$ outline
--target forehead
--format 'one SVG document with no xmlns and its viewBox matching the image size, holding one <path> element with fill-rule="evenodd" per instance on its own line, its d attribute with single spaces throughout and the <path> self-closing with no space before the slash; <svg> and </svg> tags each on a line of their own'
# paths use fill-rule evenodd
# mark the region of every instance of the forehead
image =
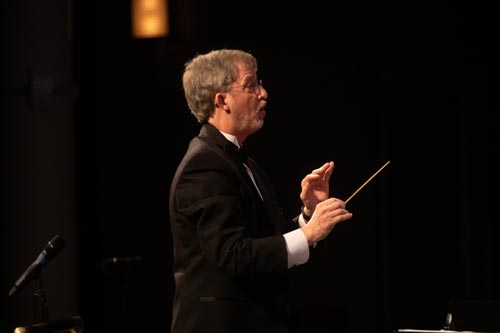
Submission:
<svg viewBox="0 0 500 333">
<path fill-rule="evenodd" d="M 252 68 L 251 67 L 251 66 L 241 61 L 240 61 L 236 63 L 236 67 L 238 72 L 237 75 L 237 81 L 242 80 L 254 78 L 256 77 L 256 70 Z"/>
</svg>

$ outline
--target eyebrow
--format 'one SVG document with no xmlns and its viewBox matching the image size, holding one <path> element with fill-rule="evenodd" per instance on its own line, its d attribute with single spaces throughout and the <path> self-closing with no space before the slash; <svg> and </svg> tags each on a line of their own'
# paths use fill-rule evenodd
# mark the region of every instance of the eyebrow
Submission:
<svg viewBox="0 0 500 333">
<path fill-rule="evenodd" d="M 242 83 L 245 84 L 246 84 L 255 80 L 256 81 L 258 81 L 258 79 L 256 75 L 250 74 L 249 75 L 245 75 L 242 80 Z"/>
</svg>

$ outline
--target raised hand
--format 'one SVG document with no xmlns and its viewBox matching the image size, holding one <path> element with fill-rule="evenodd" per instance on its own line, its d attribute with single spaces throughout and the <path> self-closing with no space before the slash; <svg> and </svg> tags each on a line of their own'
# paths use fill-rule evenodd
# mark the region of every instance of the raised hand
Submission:
<svg viewBox="0 0 500 333">
<path fill-rule="evenodd" d="M 319 168 L 315 169 L 304 177 L 301 183 L 301 189 L 300 198 L 303 203 L 304 209 L 304 213 L 309 216 L 312 216 L 317 204 L 329 198 L 329 180 L 334 168 L 334 162 L 331 161 L 324 164 Z"/>
</svg>

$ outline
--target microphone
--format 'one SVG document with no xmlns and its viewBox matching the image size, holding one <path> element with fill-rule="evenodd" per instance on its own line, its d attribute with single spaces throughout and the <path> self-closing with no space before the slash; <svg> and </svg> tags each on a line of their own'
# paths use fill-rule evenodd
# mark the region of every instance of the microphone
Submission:
<svg viewBox="0 0 500 333">
<path fill-rule="evenodd" d="M 62 250 L 66 243 L 65 240 L 58 235 L 56 235 L 51 239 L 43 250 L 36 259 L 25 271 L 17 280 L 12 287 L 9 292 L 9 297 L 15 294 L 23 288 L 32 280 L 38 278 L 40 274 L 42 269 Z"/>
</svg>

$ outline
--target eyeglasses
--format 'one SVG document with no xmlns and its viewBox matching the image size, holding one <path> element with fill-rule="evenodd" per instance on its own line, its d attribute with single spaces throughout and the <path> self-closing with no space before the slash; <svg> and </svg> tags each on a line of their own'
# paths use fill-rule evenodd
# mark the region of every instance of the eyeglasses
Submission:
<svg viewBox="0 0 500 333">
<path fill-rule="evenodd" d="M 228 92 L 233 91 L 243 92 L 257 95 L 261 92 L 261 88 L 263 88 L 263 81 L 261 80 L 257 80 L 249 82 L 247 84 L 239 85 L 231 88 Z M 243 90 L 237 90 L 235 89 L 240 89 L 238 88 L 243 88 Z"/>
</svg>

